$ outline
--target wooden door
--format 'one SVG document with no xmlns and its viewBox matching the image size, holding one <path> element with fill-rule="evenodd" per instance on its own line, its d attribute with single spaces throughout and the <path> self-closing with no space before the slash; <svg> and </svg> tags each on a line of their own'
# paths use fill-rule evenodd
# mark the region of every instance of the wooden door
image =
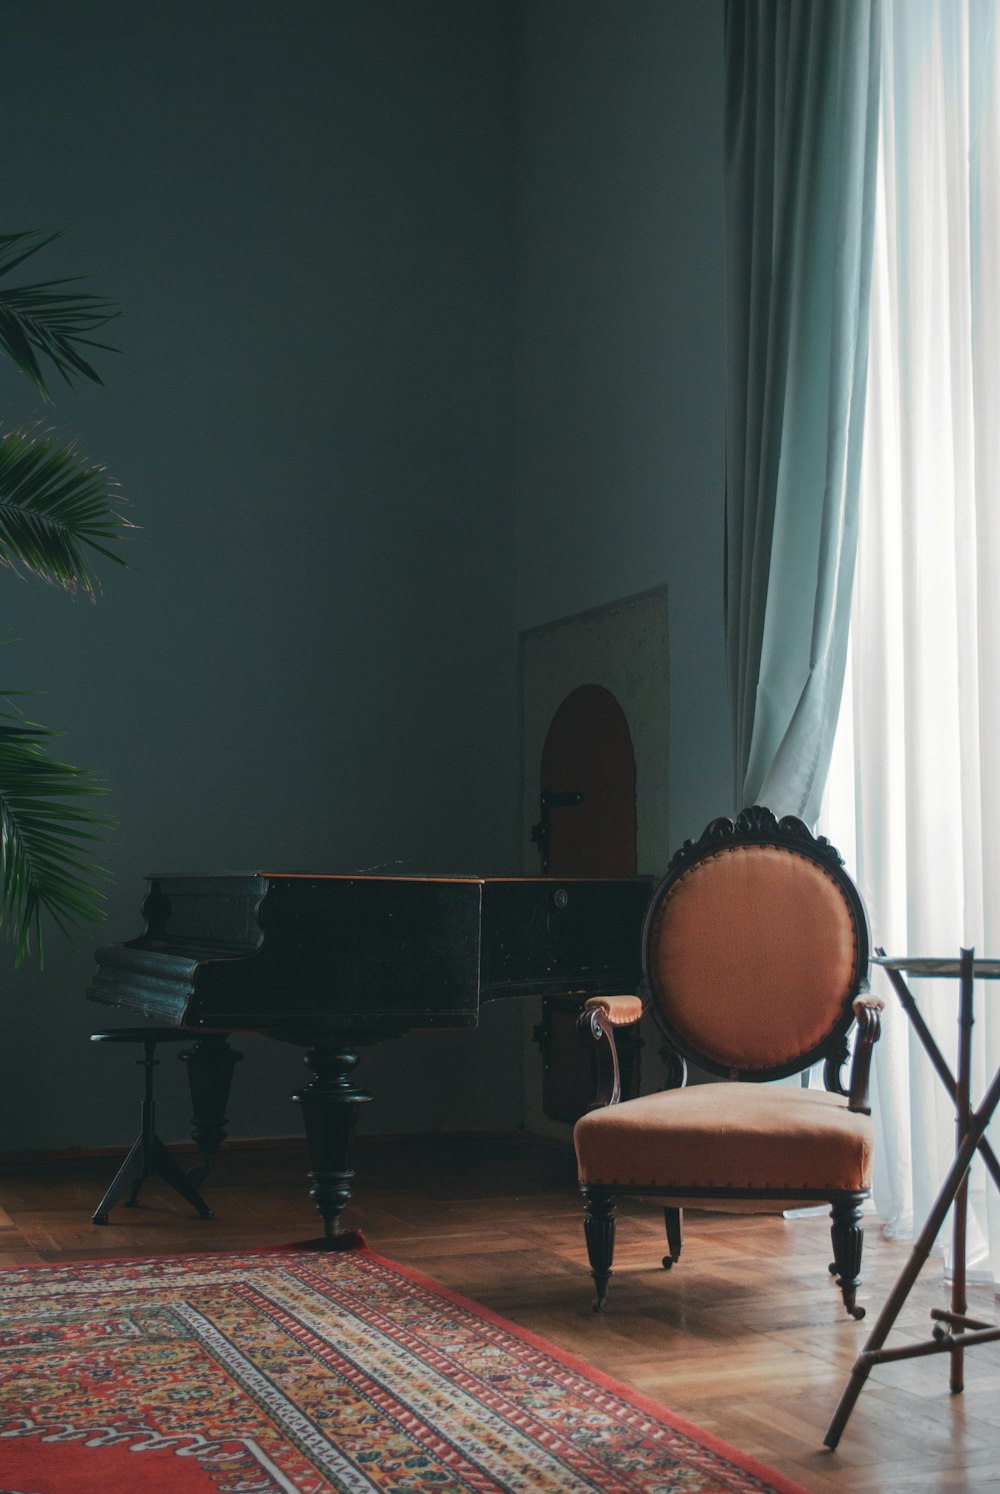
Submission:
<svg viewBox="0 0 1000 1494">
<path fill-rule="evenodd" d="M 631 735 L 623 710 L 611 692 L 601 686 L 589 684 L 573 690 L 560 704 L 548 729 L 542 753 L 540 773 L 542 819 L 548 806 L 548 872 L 552 875 L 628 876 L 636 874 L 636 770 Z"/>
<path fill-rule="evenodd" d="M 623 877 L 636 874 L 636 769 L 631 735 L 624 712 L 612 693 L 602 686 L 587 684 L 574 690 L 559 704 L 548 729 L 540 763 L 540 819 L 535 828 L 543 870 L 551 876 Z M 581 1045 L 576 1030 L 582 1002 L 570 997 L 553 997 L 543 1000 L 542 1022 L 534 1033 L 543 1053 L 543 1109 L 550 1119 L 573 1122 L 591 1105 L 598 1081 L 590 1055 Z M 624 1035 L 620 1049 L 624 1099 L 639 1091 L 638 1039 Z"/>
</svg>

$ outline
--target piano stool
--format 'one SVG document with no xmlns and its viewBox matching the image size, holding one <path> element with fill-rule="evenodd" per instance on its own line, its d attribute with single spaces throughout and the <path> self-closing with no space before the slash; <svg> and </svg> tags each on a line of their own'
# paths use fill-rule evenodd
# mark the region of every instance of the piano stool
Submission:
<svg viewBox="0 0 1000 1494">
<path fill-rule="evenodd" d="M 225 1134 L 225 1108 L 233 1067 L 243 1056 L 229 1047 L 224 1038 L 197 1037 L 194 1048 L 178 1056 L 187 1062 L 190 1087 L 195 1109 L 193 1136 L 202 1154 L 201 1166 L 186 1174 L 155 1132 L 155 1102 L 153 1096 L 153 1071 L 160 1061 L 155 1055 L 158 1043 L 192 1042 L 193 1034 L 174 1028 L 114 1028 L 91 1034 L 91 1041 L 143 1045 L 143 1057 L 135 1061 L 145 1070 L 140 1132 L 91 1218 L 94 1225 L 107 1225 L 110 1209 L 127 1193 L 124 1207 L 138 1207 L 138 1198 L 144 1180 L 156 1173 L 197 1209 L 200 1218 L 212 1218 L 213 1212 L 195 1186 L 205 1179 Z M 213 1103 L 205 1107 L 205 1078 L 209 1078 Z"/>
</svg>

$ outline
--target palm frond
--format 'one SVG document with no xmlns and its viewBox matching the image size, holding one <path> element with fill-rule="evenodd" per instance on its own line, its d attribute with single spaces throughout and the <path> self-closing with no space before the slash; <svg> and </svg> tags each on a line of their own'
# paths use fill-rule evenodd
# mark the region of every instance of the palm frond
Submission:
<svg viewBox="0 0 1000 1494">
<path fill-rule="evenodd" d="M 14 571 L 22 569 L 72 591 L 81 588 L 92 596 L 96 586 L 84 559 L 85 548 L 122 564 L 122 558 L 107 546 L 120 538 L 129 525 L 112 507 L 113 485 L 103 465 L 89 465 L 71 448 L 54 439 L 13 432 L 0 433 L 0 564 Z"/>
<path fill-rule="evenodd" d="M 34 942 L 40 964 L 43 957 L 43 914 L 63 932 L 103 918 L 104 894 L 96 883 L 107 873 L 92 861 L 91 845 L 102 840 L 113 823 L 109 817 L 79 801 L 107 792 L 90 771 L 78 769 L 51 756 L 46 747 L 56 733 L 7 712 L 0 712 L 0 925 L 13 942 L 17 965 L 30 953 Z"/>
<path fill-rule="evenodd" d="M 78 282 L 73 277 L 16 286 L 0 283 L 0 350 L 5 353 L 47 399 L 49 392 L 41 359 L 46 357 L 67 383 L 81 377 L 100 384 L 101 378 L 80 349 L 93 347 L 110 350 L 107 344 L 95 341 L 91 334 L 119 315 L 117 307 L 100 296 L 69 289 Z M 60 236 L 59 232 L 32 231 L 0 236 L 0 282 L 22 263 Z"/>
</svg>

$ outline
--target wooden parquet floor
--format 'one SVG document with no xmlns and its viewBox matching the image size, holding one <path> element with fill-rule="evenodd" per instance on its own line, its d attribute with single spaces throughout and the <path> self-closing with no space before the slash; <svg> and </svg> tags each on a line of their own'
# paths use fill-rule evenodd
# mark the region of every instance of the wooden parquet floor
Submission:
<svg viewBox="0 0 1000 1494">
<path fill-rule="evenodd" d="M 906 1257 L 907 1247 L 885 1241 L 873 1220 L 866 1231 L 862 1301 L 869 1317 L 859 1324 L 847 1318 L 827 1268 L 829 1240 L 826 1218 L 687 1214 L 683 1258 L 669 1274 L 662 1272 L 662 1212 L 650 1203 L 622 1202 L 614 1276 L 604 1312 L 593 1313 L 571 1153 L 556 1144 L 520 1135 L 509 1137 L 358 1138 L 356 1192 L 344 1223 L 363 1230 L 370 1246 L 529 1328 L 795 1478 L 809 1490 L 888 1494 L 1000 1490 L 1000 1344 L 967 1352 L 965 1394 L 950 1396 L 946 1355 L 881 1366 L 868 1382 L 836 1452 L 822 1448 L 822 1437 L 867 1331 Z M 216 1218 L 201 1222 L 181 1199 L 153 1179 L 145 1185 L 139 1210 L 116 1207 L 108 1227 L 93 1227 L 89 1217 L 117 1166 L 113 1156 L 17 1160 L 0 1168 L 0 1265 L 279 1245 L 315 1237 L 318 1221 L 306 1191 L 304 1147 L 297 1141 L 227 1147 L 203 1189 Z M 890 1342 L 927 1337 L 929 1308 L 946 1302 L 938 1265 L 932 1261 L 920 1279 Z M 978 1288 L 970 1310 L 991 1319 L 996 1307 L 991 1290 Z"/>
</svg>

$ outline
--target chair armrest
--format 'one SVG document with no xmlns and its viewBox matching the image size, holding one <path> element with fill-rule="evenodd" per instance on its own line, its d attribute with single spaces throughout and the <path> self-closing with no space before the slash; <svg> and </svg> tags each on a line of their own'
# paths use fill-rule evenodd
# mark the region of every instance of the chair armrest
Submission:
<svg viewBox="0 0 1000 1494">
<path fill-rule="evenodd" d="M 597 1011 L 605 1015 L 610 1026 L 623 1026 L 630 1025 L 640 1020 L 644 1011 L 644 1006 L 640 997 L 635 995 L 619 995 L 594 997 L 588 999 L 584 1007 L 584 1013 Z"/>
<path fill-rule="evenodd" d="M 862 992 L 854 999 L 853 1006 L 857 1027 L 850 1078 L 848 1109 L 857 1113 L 870 1114 L 869 1093 L 869 1079 L 874 1045 L 881 1033 L 880 1015 L 884 1007 L 884 1000 L 870 992 Z"/>
<path fill-rule="evenodd" d="M 618 1103 L 621 1095 L 620 1068 L 614 1033 L 615 1028 L 631 1026 L 641 1019 L 644 1009 L 641 998 L 633 995 L 591 997 L 585 1004 L 578 1022 L 578 1029 L 584 1039 L 599 1043 L 603 1040 L 608 1042 L 612 1065 L 612 1082 L 610 1095 L 605 1098 L 597 1097 L 592 1108 L 601 1108 L 605 1105 Z"/>
</svg>

